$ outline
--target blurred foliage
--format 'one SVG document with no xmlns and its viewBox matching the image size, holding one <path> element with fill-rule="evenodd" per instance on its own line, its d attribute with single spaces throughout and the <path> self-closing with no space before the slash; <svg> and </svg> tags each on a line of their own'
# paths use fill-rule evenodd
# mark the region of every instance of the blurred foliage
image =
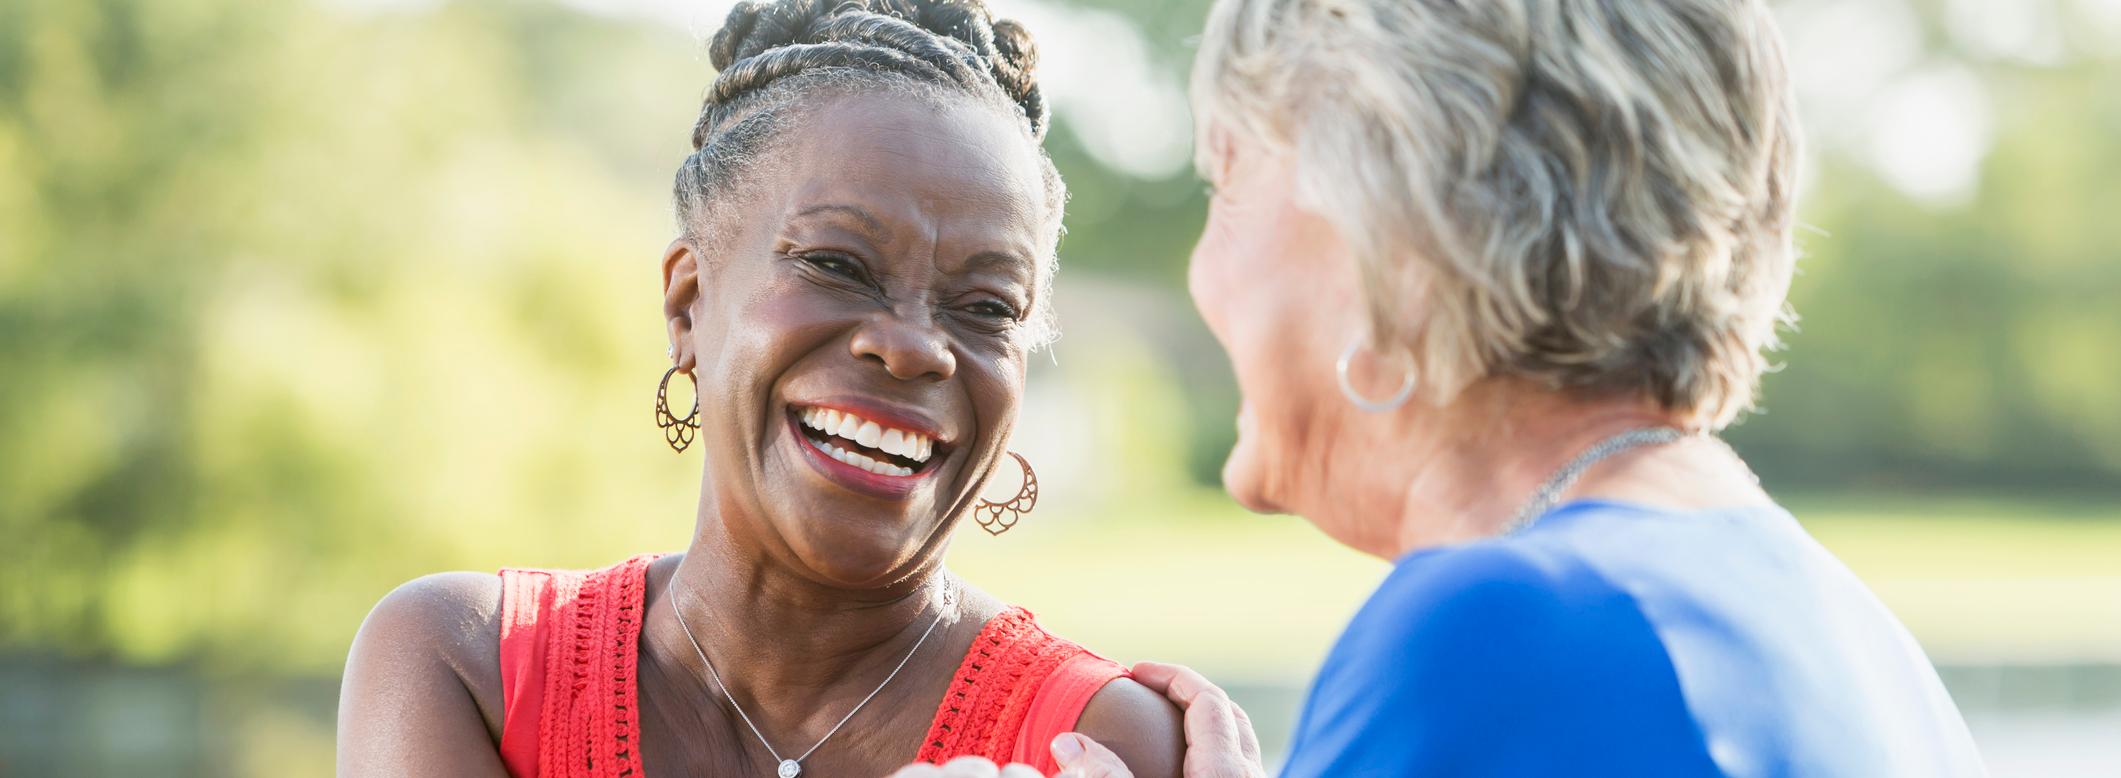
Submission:
<svg viewBox="0 0 2121 778">
<path fill-rule="evenodd" d="M 249 3 L 232 0 L 12 0 L 0 4 L 0 534 L 0 644 L 148 662 L 191 659 L 224 669 L 331 672 L 362 613 L 388 586 L 424 571 L 509 564 L 592 565 L 680 541 L 693 516 L 697 460 L 668 454 L 647 413 L 664 346 L 654 263 L 670 233 L 666 190 L 709 70 L 697 39 L 666 26 L 529 1 Z M 1820 143 L 1805 214 L 1807 254 L 1793 299 L 1805 322 L 1766 388 L 1767 411 L 1733 433 L 1774 487 L 2115 492 L 2121 478 L 2121 218 L 2121 73 L 2111 52 L 2089 47 L 2059 66 L 1974 62 L 1993 98 L 1994 143 L 1972 196 L 1944 204 L 1903 195 L 1869 172 L 1858 148 Z M 1188 494 L 1214 482 L 1237 401 L 1223 364 L 1183 300 L 1183 264 L 1204 212 L 1198 183 L 1184 170 L 1148 181 L 1099 163 L 1064 112 L 1049 144 L 1075 192 L 1060 291 L 1070 333 L 1032 391 L 1056 412 L 1026 429 L 1097 434 L 1104 471 L 1102 501 Z M 1081 1 L 1135 21 L 1161 68 L 1182 81 L 1206 2 Z"/>
<path fill-rule="evenodd" d="M 414 12 L 355 13 L 294 3 L 32 1 L 0 14 L 0 366 L 0 530 L 16 540 L 0 551 L 0 621 L 6 640 L 155 659 L 200 654 L 217 663 L 331 668 L 342 653 L 353 619 L 408 570 L 484 562 L 473 546 L 538 558 L 555 548 L 609 556 L 670 541 L 618 516 L 690 516 L 689 480 L 640 435 L 662 348 L 654 261 L 668 236 L 667 184 L 708 71 L 689 37 L 538 4 L 469 2 Z"/>
<path fill-rule="evenodd" d="M 1802 319 L 1781 359 L 1787 367 L 1765 381 L 1764 412 L 1731 433 L 1769 482 L 1810 487 L 2000 489 L 2114 494 L 2121 487 L 2121 305 L 2121 121 L 2121 60 L 2110 47 L 2102 58 L 2040 69 L 1996 66 L 1983 69 L 1997 127 L 1978 187 L 1964 202 L 1940 205 L 1909 199 L 1869 174 L 1850 149 L 1819 148 L 1822 169 L 1807 191 L 1800 242 L 1805 250 L 1791 298 Z"/>
</svg>

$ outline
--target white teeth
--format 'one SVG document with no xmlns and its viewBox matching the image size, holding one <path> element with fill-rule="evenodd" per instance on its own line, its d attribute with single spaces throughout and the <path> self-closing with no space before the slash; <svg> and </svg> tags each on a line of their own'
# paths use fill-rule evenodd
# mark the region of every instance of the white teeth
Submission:
<svg viewBox="0 0 2121 778">
<path fill-rule="evenodd" d="M 800 413 L 799 420 L 806 427 L 893 455 L 924 463 L 933 456 L 934 441 L 927 436 L 908 431 L 886 427 L 876 422 L 865 420 L 853 414 L 826 408 L 808 408 Z M 850 458 L 840 460 L 876 472 L 894 475 L 911 475 L 913 470 L 826 444 L 824 448 L 839 458 L 841 453 Z M 882 469 L 870 468 L 871 463 Z"/>
<path fill-rule="evenodd" d="M 826 444 L 821 447 L 835 460 L 857 467 L 872 473 L 903 477 L 913 475 L 913 470 L 877 460 L 856 452 L 851 452 L 830 444 Z"/>
</svg>

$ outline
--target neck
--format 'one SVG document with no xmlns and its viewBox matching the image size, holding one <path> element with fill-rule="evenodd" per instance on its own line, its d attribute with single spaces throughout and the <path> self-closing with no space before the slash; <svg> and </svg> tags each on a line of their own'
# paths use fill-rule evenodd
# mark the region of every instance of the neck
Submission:
<svg viewBox="0 0 2121 778">
<path fill-rule="evenodd" d="M 1468 388 L 1453 404 L 1440 408 L 1412 403 L 1392 414 L 1341 428 L 1358 430 L 1363 445 L 1349 448 L 1362 460 L 1350 469 L 1360 475 L 1345 509 L 1369 516 L 1393 516 L 1392 522 L 1371 522 L 1359 548 L 1390 559 L 1421 548 L 1492 537 L 1508 530 L 1510 522 L 1565 465 L 1599 441 L 1629 430 L 1650 427 L 1687 427 L 1685 418 L 1635 398 L 1582 399 L 1513 381 L 1491 380 Z M 1646 448 L 1620 453 L 1586 471 L 1576 485 L 1561 496 L 1564 500 L 1609 483 L 1614 463 L 1644 455 Z M 1350 516 L 1343 525 L 1363 526 L 1362 516 Z M 1346 495 L 1347 484 L 1337 482 L 1333 487 Z"/>
<path fill-rule="evenodd" d="M 709 674 L 699 654 L 704 654 L 728 690 L 779 749 L 800 751 L 884 680 L 939 618 L 944 622 L 935 632 L 947 632 L 957 611 L 945 605 L 944 590 L 955 585 L 940 565 L 941 553 L 896 583 L 881 588 L 856 590 L 836 587 L 805 576 L 777 555 L 761 521 L 745 520 L 713 499 L 711 487 L 701 507 L 694 539 L 668 581 L 650 622 L 668 621 L 653 647 L 663 660 L 684 668 L 710 688 Z M 924 653 L 943 642 L 938 633 L 921 646 Z"/>
</svg>

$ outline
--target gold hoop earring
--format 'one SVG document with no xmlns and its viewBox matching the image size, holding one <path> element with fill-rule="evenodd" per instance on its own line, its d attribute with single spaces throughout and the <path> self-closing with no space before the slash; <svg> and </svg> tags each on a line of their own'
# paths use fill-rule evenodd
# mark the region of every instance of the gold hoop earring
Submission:
<svg viewBox="0 0 2121 778">
<path fill-rule="evenodd" d="M 655 409 L 657 426 L 664 431 L 666 442 L 674 451 L 682 453 L 694 439 L 695 432 L 699 427 L 699 406 L 696 383 L 692 408 L 686 417 L 678 418 L 671 413 L 667 398 L 667 386 L 670 378 L 680 370 L 677 366 L 672 366 L 659 381 Z"/>
<path fill-rule="evenodd" d="M 1015 497 L 1005 502 L 995 502 L 981 499 L 975 507 L 975 521 L 991 535 L 998 536 L 1012 528 L 1027 514 L 1034 509 L 1038 500 L 1038 483 L 1034 471 L 1023 456 L 1012 451 L 1008 452 L 1020 465 L 1023 471 L 1023 483 Z"/>
</svg>

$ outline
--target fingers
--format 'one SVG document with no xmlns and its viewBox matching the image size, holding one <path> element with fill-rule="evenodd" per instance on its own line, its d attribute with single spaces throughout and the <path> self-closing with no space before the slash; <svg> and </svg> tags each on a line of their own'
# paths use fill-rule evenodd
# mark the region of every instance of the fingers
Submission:
<svg viewBox="0 0 2121 778">
<path fill-rule="evenodd" d="M 1263 760 L 1257 738 L 1256 729 L 1245 710 L 1233 702 L 1231 706 L 1237 720 L 1237 730 L 1240 735 L 1240 753 L 1250 763 L 1256 766 L 1263 765 Z"/>
<path fill-rule="evenodd" d="M 1218 687 L 1188 667 L 1142 661 L 1131 668 L 1131 674 L 1137 682 L 1161 693 L 1185 710 L 1184 725 L 1188 747 L 1183 771 L 1188 777 L 1257 776 L 1264 774 L 1256 736 L 1248 715 Z"/>
<path fill-rule="evenodd" d="M 1189 707 L 1198 696 L 1211 690 L 1221 696 L 1222 691 L 1198 673 L 1184 666 L 1153 662 L 1140 662 L 1131 667 L 1131 674 L 1136 681 L 1151 689 L 1163 694 L 1182 707 Z"/>
<path fill-rule="evenodd" d="M 1044 778 L 1036 769 L 1020 764 L 998 766 L 992 761 L 976 756 L 964 756 L 952 760 L 940 766 L 923 763 L 909 765 L 892 774 L 889 778 Z"/>
<path fill-rule="evenodd" d="M 1058 778 L 1132 778 L 1131 772 L 1115 753 L 1088 737 L 1074 733 L 1067 733 L 1056 737 L 1050 745 L 1050 751 L 1061 768 Z"/>
<path fill-rule="evenodd" d="M 1243 747 L 1247 736 L 1236 705 L 1218 690 L 1198 693 L 1186 710 L 1184 724 L 1188 746 L 1185 762 L 1186 774 L 1190 776 L 1203 775 L 1222 776 L 1247 774 L 1236 768 L 1252 760 Z"/>
<path fill-rule="evenodd" d="M 1155 662 L 1144 661 L 1133 664 L 1128 673 L 1135 681 L 1160 694 L 1167 694 L 1172 679 L 1178 670 L 1185 669 L 1180 666 Z"/>
</svg>

